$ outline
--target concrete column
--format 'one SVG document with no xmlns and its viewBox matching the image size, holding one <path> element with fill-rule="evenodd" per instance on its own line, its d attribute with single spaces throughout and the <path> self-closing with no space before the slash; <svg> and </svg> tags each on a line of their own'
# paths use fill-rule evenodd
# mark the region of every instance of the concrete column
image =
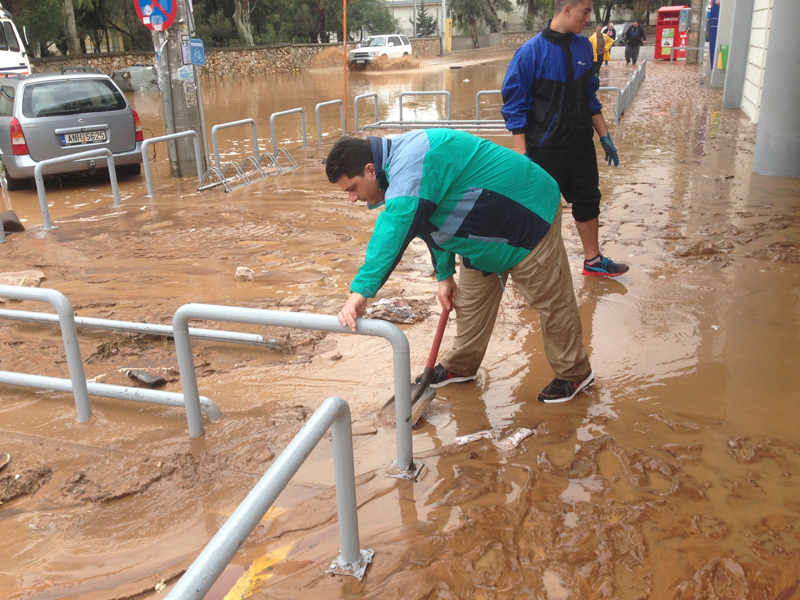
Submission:
<svg viewBox="0 0 800 600">
<path fill-rule="evenodd" d="M 754 5 L 754 0 L 733 0 L 734 4 L 732 19 L 732 28 L 731 43 L 724 83 L 723 102 L 723 108 L 737 108 L 741 106 L 749 48 L 749 43 Z"/>
<path fill-rule="evenodd" d="M 721 70 L 717 68 L 719 53 L 719 45 L 731 45 L 732 26 L 733 8 L 734 4 L 733 0 L 721 0 L 715 52 L 714 53 L 714 64 L 712 65 L 711 84 L 711 88 L 723 88 L 725 83 L 725 70 Z M 747 39 L 749 40 L 749 34 Z"/>
<path fill-rule="evenodd" d="M 759 174 L 787 177 L 800 177 L 800 92 L 800 63 L 797 59 L 797 25 L 800 21 L 800 3 L 795 0 L 776 0 L 773 5 L 762 91 L 753 164 L 753 171 Z"/>
</svg>

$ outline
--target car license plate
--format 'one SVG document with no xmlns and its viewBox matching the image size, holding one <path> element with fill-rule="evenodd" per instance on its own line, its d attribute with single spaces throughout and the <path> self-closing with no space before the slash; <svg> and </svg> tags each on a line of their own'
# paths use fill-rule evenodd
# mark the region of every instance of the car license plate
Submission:
<svg viewBox="0 0 800 600">
<path fill-rule="evenodd" d="M 356 62 L 359 64 L 364 64 L 365 62 L 365 60 L 357 60 Z"/>
<path fill-rule="evenodd" d="M 61 145 L 66 146 L 102 142 L 106 142 L 106 133 L 103 129 L 99 131 L 82 132 L 76 133 L 62 134 L 61 139 Z"/>
</svg>

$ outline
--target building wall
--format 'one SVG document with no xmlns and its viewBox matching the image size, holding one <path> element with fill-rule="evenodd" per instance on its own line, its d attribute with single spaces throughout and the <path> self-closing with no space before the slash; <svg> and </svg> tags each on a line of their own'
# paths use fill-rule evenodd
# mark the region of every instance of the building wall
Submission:
<svg viewBox="0 0 800 600">
<path fill-rule="evenodd" d="M 748 55 L 741 107 L 754 124 L 758 122 L 764 71 L 766 60 L 772 11 L 773 0 L 755 0 L 751 29 Z"/>
</svg>

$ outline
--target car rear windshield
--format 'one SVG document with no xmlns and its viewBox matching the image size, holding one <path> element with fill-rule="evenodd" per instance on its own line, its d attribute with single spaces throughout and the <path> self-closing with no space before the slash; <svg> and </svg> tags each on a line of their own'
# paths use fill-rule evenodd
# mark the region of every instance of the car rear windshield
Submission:
<svg viewBox="0 0 800 600">
<path fill-rule="evenodd" d="M 32 118 L 47 116 L 69 115 L 81 113 L 100 112 L 122 110 L 126 108 L 126 100 L 110 81 L 99 79 L 80 79 L 74 80 L 53 81 L 26 86 L 23 93 L 22 106 L 22 112 L 25 117 Z"/>
</svg>

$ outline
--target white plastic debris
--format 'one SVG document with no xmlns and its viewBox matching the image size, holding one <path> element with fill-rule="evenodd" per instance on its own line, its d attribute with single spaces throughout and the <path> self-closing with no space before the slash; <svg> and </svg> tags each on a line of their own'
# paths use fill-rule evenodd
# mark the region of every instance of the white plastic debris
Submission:
<svg viewBox="0 0 800 600">
<path fill-rule="evenodd" d="M 511 450 L 517 448 L 522 441 L 535 433 L 533 430 L 525 428 L 519 428 L 510 436 L 498 443 L 499 447 L 505 450 Z"/>
<path fill-rule="evenodd" d="M 155 591 L 158 593 L 162 592 L 167 586 L 164 579 L 163 578 L 160 582 L 155 585 Z"/>
<path fill-rule="evenodd" d="M 253 270 L 246 267 L 241 266 L 236 269 L 235 278 L 238 281 L 252 281 L 255 274 Z"/>
<path fill-rule="evenodd" d="M 455 444 L 458 446 L 462 446 L 472 442 L 477 441 L 483 439 L 491 439 L 495 436 L 491 430 L 486 430 L 475 433 L 467 435 L 461 436 L 455 438 Z"/>
</svg>

